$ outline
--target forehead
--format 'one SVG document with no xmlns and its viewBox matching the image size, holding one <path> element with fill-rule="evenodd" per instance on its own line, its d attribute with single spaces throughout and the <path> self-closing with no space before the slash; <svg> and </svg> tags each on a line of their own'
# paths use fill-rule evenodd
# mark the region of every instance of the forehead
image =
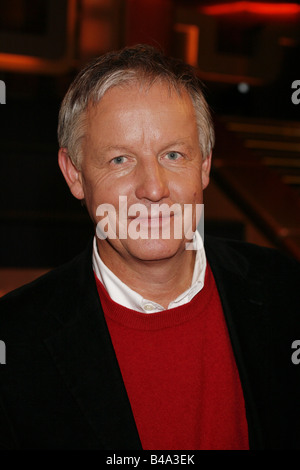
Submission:
<svg viewBox="0 0 300 470">
<path fill-rule="evenodd" d="M 138 83 L 112 87 L 106 92 L 98 103 L 93 105 L 89 106 L 87 113 L 88 127 L 88 135 L 95 136 L 99 139 L 116 137 L 123 134 L 124 139 L 127 136 L 131 138 L 154 134 L 158 137 L 164 134 L 170 134 L 179 133 L 182 137 L 190 135 L 196 130 L 196 119 L 194 107 L 191 98 L 185 89 L 179 92 L 167 84 L 158 82 L 151 85 L 138 84 Z"/>
</svg>

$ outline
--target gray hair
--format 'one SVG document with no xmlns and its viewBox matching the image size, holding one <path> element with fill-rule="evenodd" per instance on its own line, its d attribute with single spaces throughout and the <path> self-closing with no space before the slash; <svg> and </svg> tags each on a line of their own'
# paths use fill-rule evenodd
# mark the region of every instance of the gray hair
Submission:
<svg viewBox="0 0 300 470">
<path fill-rule="evenodd" d="M 159 50 L 147 45 L 137 45 L 133 47 L 128 47 L 116 52 L 110 52 L 92 61 L 79 73 L 69 88 L 62 103 L 59 114 L 58 133 L 59 146 L 67 149 L 68 154 L 75 166 L 79 169 L 83 157 L 82 152 L 82 141 L 86 132 L 86 125 L 87 109 L 90 104 L 97 104 L 108 90 L 113 87 L 136 83 L 150 86 L 157 81 L 165 83 L 179 94 L 184 90 L 189 94 L 194 107 L 199 136 L 199 142 L 204 160 L 210 154 L 214 145 L 214 129 L 211 114 L 203 93 L 203 86 L 192 67 L 179 60 L 165 56 Z"/>
</svg>

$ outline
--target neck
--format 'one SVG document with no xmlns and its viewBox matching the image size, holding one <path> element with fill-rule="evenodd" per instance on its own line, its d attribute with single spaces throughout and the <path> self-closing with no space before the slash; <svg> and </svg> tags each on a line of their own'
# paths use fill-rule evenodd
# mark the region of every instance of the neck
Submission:
<svg viewBox="0 0 300 470">
<path fill-rule="evenodd" d="M 114 256 L 106 250 L 101 249 L 98 242 L 98 250 L 102 260 L 111 271 L 123 282 L 129 287 L 143 297 L 162 305 L 165 309 L 168 308 L 169 303 L 190 287 L 193 275 L 195 260 L 195 250 L 184 250 L 169 258 L 165 259 L 146 261 L 127 257 L 119 253 L 114 252 Z"/>
</svg>

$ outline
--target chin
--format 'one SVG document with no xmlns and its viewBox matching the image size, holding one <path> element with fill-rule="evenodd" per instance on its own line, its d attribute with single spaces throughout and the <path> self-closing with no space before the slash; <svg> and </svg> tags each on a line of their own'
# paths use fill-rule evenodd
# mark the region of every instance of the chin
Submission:
<svg viewBox="0 0 300 470">
<path fill-rule="evenodd" d="M 184 251 L 185 249 L 185 241 L 181 240 L 161 240 L 135 240 L 131 244 L 127 246 L 127 252 L 131 254 L 135 258 L 144 261 L 158 261 L 171 258 Z"/>
</svg>

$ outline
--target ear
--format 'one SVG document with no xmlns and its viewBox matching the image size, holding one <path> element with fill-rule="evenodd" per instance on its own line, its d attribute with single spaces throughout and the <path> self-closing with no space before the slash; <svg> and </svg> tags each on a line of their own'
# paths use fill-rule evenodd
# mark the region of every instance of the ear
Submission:
<svg viewBox="0 0 300 470">
<path fill-rule="evenodd" d="M 80 200 L 84 199 L 84 192 L 82 184 L 82 179 L 81 172 L 76 168 L 74 164 L 71 160 L 68 153 L 67 148 L 60 148 L 58 154 L 58 160 L 59 166 L 68 185 L 72 194 L 76 198 Z"/>
<path fill-rule="evenodd" d="M 203 190 L 208 186 L 210 178 L 211 161 L 212 157 L 212 153 L 210 153 L 202 162 L 202 188 Z"/>
</svg>

